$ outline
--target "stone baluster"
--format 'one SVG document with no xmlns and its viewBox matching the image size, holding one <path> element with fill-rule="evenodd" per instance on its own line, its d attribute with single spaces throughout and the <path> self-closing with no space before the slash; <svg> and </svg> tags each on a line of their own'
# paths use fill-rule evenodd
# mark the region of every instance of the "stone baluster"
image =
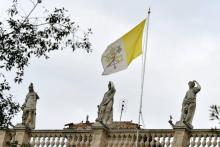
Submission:
<svg viewBox="0 0 220 147">
<path fill-rule="evenodd" d="M 85 146 L 86 136 L 86 134 L 85 134 L 83 135 L 82 136 L 82 140 L 81 138 L 80 146 L 83 147 Z"/>
<path fill-rule="evenodd" d="M 36 147 L 39 147 L 40 145 L 40 141 L 41 137 L 39 135 L 37 138 Z"/>
<path fill-rule="evenodd" d="M 81 134 L 80 137 L 79 143 L 79 147 L 83 147 L 84 141 L 85 138 L 83 134 Z"/>
<path fill-rule="evenodd" d="M 220 147 L 220 139 L 217 143 L 218 147 Z"/>
<path fill-rule="evenodd" d="M 196 144 L 196 135 L 194 135 L 190 138 L 192 138 L 190 143 L 191 147 L 194 147 Z"/>
<path fill-rule="evenodd" d="M 80 133 L 78 136 L 77 134 L 77 139 L 75 145 L 76 143 L 76 147 L 80 147 L 81 135 Z"/>
<path fill-rule="evenodd" d="M 155 143 L 154 136 L 154 134 L 151 135 L 152 139 L 150 143 L 150 146 L 153 147 L 154 147 Z"/>
<path fill-rule="evenodd" d="M 168 134 L 166 143 L 164 144 L 168 147 L 171 145 L 171 136 L 172 135 Z"/>
<path fill-rule="evenodd" d="M 156 139 L 155 137 L 156 143 L 156 147 L 159 147 L 160 145 L 160 137 L 162 136 L 158 135 Z"/>
<path fill-rule="evenodd" d="M 200 133 L 198 136 L 198 141 L 197 139 L 196 146 L 199 147 L 201 144 L 201 139 L 202 135 Z"/>
<path fill-rule="evenodd" d="M 112 147 L 114 147 L 115 142 L 116 140 L 116 136 L 114 135 L 113 134 L 111 139 L 112 141 Z"/>
<path fill-rule="evenodd" d="M 90 145 L 90 134 L 85 135 L 88 136 L 86 138 L 85 147 L 89 147 Z"/>
<path fill-rule="evenodd" d="M 47 139 L 46 143 L 46 147 L 49 147 L 50 145 L 50 136 L 48 136 Z"/>
<path fill-rule="evenodd" d="M 127 147 L 131 147 L 130 146 L 132 139 L 132 134 L 129 134 L 128 137 L 127 143 Z"/>
<path fill-rule="evenodd" d="M 92 137 L 92 139 L 90 143 L 91 147 L 95 142 L 95 137 Z M 93 135 L 94 135 L 94 134 L 93 133 Z"/>
<path fill-rule="evenodd" d="M 147 139 L 145 142 L 145 147 L 150 147 L 150 135 L 148 134 L 146 135 Z"/>
<path fill-rule="evenodd" d="M 54 147 L 55 143 L 55 138 L 57 137 L 53 136 L 50 144 L 52 146 L 50 147 Z"/>
<path fill-rule="evenodd" d="M 119 143 L 119 135 L 117 135 L 119 134 L 115 135 L 114 144 L 113 142 L 113 147 L 117 147 Z"/>
<path fill-rule="evenodd" d="M 128 133 L 126 136 L 125 134 L 125 141 L 123 147 L 128 147 L 129 143 L 129 137 L 130 137 Z"/>
<path fill-rule="evenodd" d="M 210 147 L 212 144 L 212 135 L 209 134 L 208 137 L 209 138 L 207 144 L 208 147 Z"/>
<path fill-rule="evenodd" d="M 71 140 L 71 136 L 69 135 L 68 134 L 67 139 L 66 144 L 65 142 L 66 147 L 70 147 Z"/>
<path fill-rule="evenodd" d="M 174 147 L 175 147 L 175 144 L 177 140 L 177 139 L 174 135 L 171 146 Z M 188 144 L 191 144 L 190 143 L 190 136 L 189 139 Z M 188 146 L 190 145 L 186 145 Z"/>
<path fill-rule="evenodd" d="M 57 140 L 55 142 L 55 146 L 58 147 L 59 147 L 60 143 L 60 136 L 57 136 Z"/>
<path fill-rule="evenodd" d="M 34 147 L 35 145 L 35 141 L 36 137 L 34 136 L 33 135 L 31 143 L 31 147 Z"/>
<path fill-rule="evenodd" d="M 61 147 L 64 147 L 65 143 L 65 137 L 63 136 L 61 141 L 60 144 Z"/>
<path fill-rule="evenodd" d="M 113 135 L 109 135 L 108 142 L 108 146 L 106 147 L 112 147 L 113 145 L 114 140 L 113 139 Z"/>
<path fill-rule="evenodd" d="M 45 143 L 45 138 L 47 137 L 43 136 L 42 135 L 42 140 L 40 144 L 42 146 L 40 147 L 44 147 Z"/>
<path fill-rule="evenodd" d="M 129 147 L 133 147 L 134 143 L 135 145 L 135 140 L 136 136 L 133 134 L 129 143 Z"/>
<path fill-rule="evenodd" d="M 76 136 L 72 136 L 72 138 L 70 144 L 71 147 L 75 145 L 75 142 Z"/>
<path fill-rule="evenodd" d="M 140 147 L 144 147 L 144 141 L 145 135 L 143 134 L 144 135 L 140 135 Z"/>
<path fill-rule="evenodd" d="M 118 147 L 121 147 L 121 144 L 123 144 L 123 134 L 119 134 L 118 137 Z"/>
<path fill-rule="evenodd" d="M 213 143 L 213 147 L 215 147 L 217 144 L 217 135 L 215 133 Z"/>
<path fill-rule="evenodd" d="M 208 136 L 204 135 L 204 138 L 202 142 L 202 146 L 205 147 L 206 145 L 206 137 Z"/>
<path fill-rule="evenodd" d="M 112 137 L 112 147 L 115 147 L 116 140 L 116 136 L 114 134 Z"/>
<path fill-rule="evenodd" d="M 160 137 L 162 137 L 161 144 L 162 147 L 166 146 L 165 145 L 166 134 L 165 136 L 164 134 Z"/>
<path fill-rule="evenodd" d="M 119 147 L 122 147 L 124 145 L 125 139 L 125 135 L 123 133 L 120 138 L 119 145 Z"/>
<path fill-rule="evenodd" d="M 30 140 L 30 143 L 31 147 L 34 147 L 35 137 L 33 135 Z"/>
<path fill-rule="evenodd" d="M 92 134 L 88 134 L 87 137 L 86 146 L 88 141 L 88 146 L 90 146 L 92 139 Z"/>
</svg>

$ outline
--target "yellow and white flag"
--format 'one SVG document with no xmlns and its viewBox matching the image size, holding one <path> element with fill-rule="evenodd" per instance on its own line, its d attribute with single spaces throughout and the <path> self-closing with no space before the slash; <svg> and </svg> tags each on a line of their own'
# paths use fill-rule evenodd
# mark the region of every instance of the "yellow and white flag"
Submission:
<svg viewBox="0 0 220 147">
<path fill-rule="evenodd" d="M 142 41 L 144 28 L 146 20 L 144 20 L 136 26 L 131 30 L 120 38 L 108 46 L 106 50 L 104 52 L 101 59 L 103 68 L 104 68 L 102 75 L 106 75 L 120 71 L 127 68 L 131 61 L 141 54 L 142 54 Z"/>
</svg>

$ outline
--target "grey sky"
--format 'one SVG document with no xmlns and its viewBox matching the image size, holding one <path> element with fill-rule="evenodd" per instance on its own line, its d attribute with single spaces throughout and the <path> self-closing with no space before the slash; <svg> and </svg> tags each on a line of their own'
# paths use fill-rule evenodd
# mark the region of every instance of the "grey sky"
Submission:
<svg viewBox="0 0 220 147">
<path fill-rule="evenodd" d="M 170 128 L 168 123 L 169 115 L 172 114 L 175 122 L 179 119 L 182 100 L 188 87 L 187 82 L 195 79 L 202 85 L 202 91 L 198 94 L 197 107 L 193 123 L 195 128 L 209 128 L 215 125 L 209 121 L 209 114 L 208 110 L 210 105 L 219 102 L 220 93 L 218 87 L 220 80 L 220 52 L 219 47 L 220 33 L 220 20 L 218 15 L 220 14 L 220 2 L 216 0 L 196 0 L 192 1 L 162 0 L 153 1 L 141 0 L 137 1 L 131 0 L 113 0 L 109 1 L 99 0 L 55 0 L 51 1 L 47 0 L 43 0 L 42 5 L 50 9 L 56 6 L 65 6 L 71 16 L 84 29 L 91 27 L 94 33 L 91 37 L 93 45 L 93 52 L 88 55 L 85 51 L 79 50 L 73 53 L 70 49 L 60 52 L 52 53 L 50 60 L 33 60 L 32 64 L 26 69 L 23 83 L 20 85 L 13 85 L 12 91 L 16 96 L 18 102 L 23 103 L 30 82 L 34 83 L 35 89 L 40 97 L 37 106 L 37 121 L 36 126 L 40 129 L 55 129 L 63 128 L 65 123 L 74 122 L 79 122 L 85 119 L 87 113 L 90 117 L 90 121 L 94 121 L 97 116 L 97 106 L 101 101 L 104 93 L 107 89 L 107 84 L 109 80 L 113 81 L 117 90 L 115 97 L 114 110 L 114 120 L 119 120 L 119 100 L 125 97 L 128 101 L 127 110 L 122 119 L 137 122 L 139 105 L 140 85 L 141 57 L 134 60 L 127 70 L 108 76 L 101 76 L 102 70 L 101 59 L 101 55 L 107 46 L 128 31 L 146 17 L 147 10 L 150 5 L 152 10 L 150 22 L 149 43 L 147 58 L 145 88 L 144 87 L 143 114 L 146 128 Z M 22 0 L 25 11 L 30 4 L 29 0 Z M 8 1 L 4 0 L 5 5 L 0 5 L 1 15 L 4 11 Z M 21 121 L 21 112 L 14 120 L 15 123 Z M 42 9 L 41 5 L 35 14 L 36 16 Z"/>
</svg>

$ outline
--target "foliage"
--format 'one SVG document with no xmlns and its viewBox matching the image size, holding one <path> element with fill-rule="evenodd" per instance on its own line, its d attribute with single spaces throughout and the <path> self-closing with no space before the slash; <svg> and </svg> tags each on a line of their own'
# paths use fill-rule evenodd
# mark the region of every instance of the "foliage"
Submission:
<svg viewBox="0 0 220 147">
<path fill-rule="evenodd" d="M 61 50 L 67 47 L 71 47 L 73 51 L 77 48 L 85 49 L 87 52 L 91 52 L 91 44 L 89 40 L 89 35 L 92 33 L 90 29 L 82 34 L 81 37 L 77 37 L 77 33 L 79 33 L 79 26 L 69 18 L 66 14 L 67 11 L 63 8 L 55 8 L 52 13 L 47 12 L 45 18 L 39 23 L 34 21 L 29 17 L 38 4 L 42 2 L 39 0 L 37 1 L 33 8 L 27 16 L 22 17 L 18 9 L 18 0 L 13 0 L 13 4 L 11 8 L 8 9 L 8 16 L 6 21 L 2 22 L 0 20 L 0 76 L 0 128 L 7 127 L 11 124 L 11 120 L 15 114 L 19 111 L 19 104 L 12 101 L 13 97 L 11 94 L 7 94 L 5 93 L 11 89 L 4 74 L 10 71 L 15 71 L 16 76 L 13 80 L 17 83 L 21 83 L 24 74 L 24 70 L 30 63 L 30 59 L 34 57 L 40 58 L 41 57 L 49 58 L 49 53 L 57 50 Z"/>
<path fill-rule="evenodd" d="M 220 113 L 219 115 L 220 111 L 220 106 L 215 105 L 211 105 L 210 108 L 210 120 L 218 120 L 219 122 L 220 118 Z"/>
</svg>

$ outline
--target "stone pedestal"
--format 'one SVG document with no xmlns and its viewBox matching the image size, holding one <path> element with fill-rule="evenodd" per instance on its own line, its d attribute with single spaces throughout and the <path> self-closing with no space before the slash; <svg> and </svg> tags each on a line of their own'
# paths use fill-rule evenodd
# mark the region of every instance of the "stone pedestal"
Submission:
<svg viewBox="0 0 220 147">
<path fill-rule="evenodd" d="M 177 122 L 175 126 L 174 127 L 175 132 L 174 135 L 173 147 L 188 147 L 189 145 L 190 138 L 192 127 L 191 125 L 187 125 L 182 122 Z"/>
<path fill-rule="evenodd" d="M 30 139 L 29 134 L 29 129 L 24 126 L 19 124 L 18 126 L 17 124 L 15 128 L 14 128 L 16 131 L 15 137 L 15 141 L 18 141 L 18 144 L 28 144 Z"/>
<path fill-rule="evenodd" d="M 103 124 L 99 122 L 96 122 L 96 123 L 92 125 L 93 135 L 92 141 L 91 143 L 91 147 L 107 147 L 107 137 L 108 127 Z"/>
<path fill-rule="evenodd" d="M 7 130 L 0 130 L 0 147 L 8 147 L 6 143 L 8 141 L 10 141 L 10 135 Z"/>
</svg>

